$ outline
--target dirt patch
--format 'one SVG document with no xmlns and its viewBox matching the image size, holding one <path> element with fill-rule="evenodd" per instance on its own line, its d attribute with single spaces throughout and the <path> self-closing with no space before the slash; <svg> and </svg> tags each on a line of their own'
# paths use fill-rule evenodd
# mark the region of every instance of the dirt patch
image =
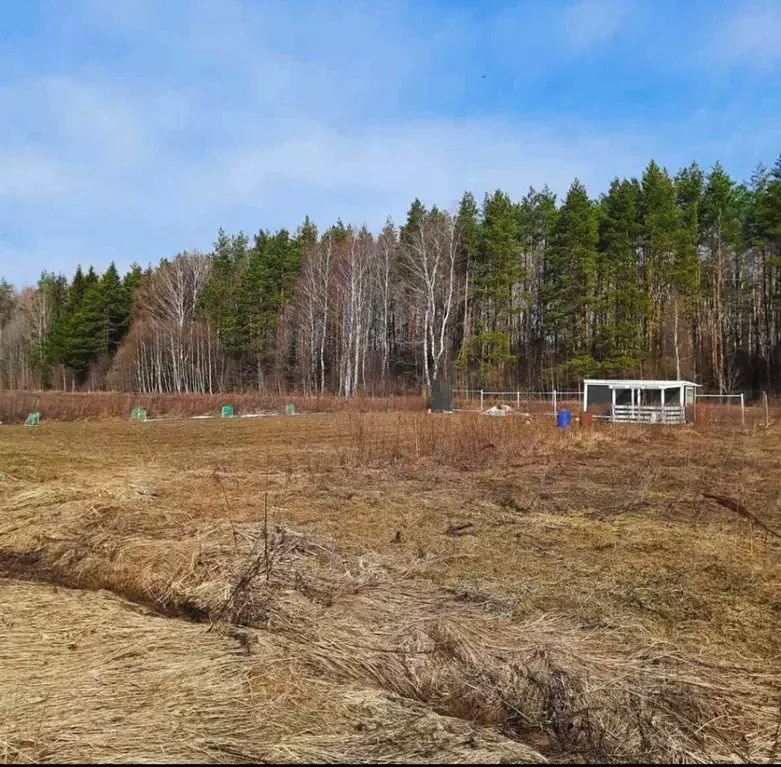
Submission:
<svg viewBox="0 0 781 767">
<path fill-rule="evenodd" d="M 40 551 L 18 551 L 11 549 L 0 549 L 0 577 L 31 581 L 56 582 L 56 575 L 53 569 L 47 565 Z"/>
</svg>

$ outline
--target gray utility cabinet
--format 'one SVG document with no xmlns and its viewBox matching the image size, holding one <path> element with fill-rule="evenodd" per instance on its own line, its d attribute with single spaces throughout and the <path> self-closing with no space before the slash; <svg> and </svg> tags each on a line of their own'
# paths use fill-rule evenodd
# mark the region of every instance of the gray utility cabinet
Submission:
<svg viewBox="0 0 781 767">
<path fill-rule="evenodd" d="M 432 412 L 451 412 L 453 408 L 452 403 L 452 384 L 448 381 L 439 379 L 433 381 L 431 387 L 431 408 Z"/>
</svg>

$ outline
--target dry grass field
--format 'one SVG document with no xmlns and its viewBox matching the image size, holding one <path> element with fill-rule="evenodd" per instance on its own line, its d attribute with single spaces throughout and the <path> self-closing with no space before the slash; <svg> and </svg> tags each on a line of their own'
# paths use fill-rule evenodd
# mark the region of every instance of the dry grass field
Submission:
<svg viewBox="0 0 781 767">
<path fill-rule="evenodd" d="M 153 421 L 98 420 L 0 428 L 0 761 L 300 761 L 428 762 L 779 761 L 781 749 L 781 428 L 599 426 L 557 431 L 552 423 L 456 414 L 348 412 L 258 419 Z"/>
</svg>

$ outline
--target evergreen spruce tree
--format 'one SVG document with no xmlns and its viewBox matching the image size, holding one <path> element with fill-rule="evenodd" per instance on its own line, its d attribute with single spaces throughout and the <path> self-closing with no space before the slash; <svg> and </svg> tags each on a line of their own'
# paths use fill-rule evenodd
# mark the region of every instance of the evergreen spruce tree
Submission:
<svg viewBox="0 0 781 767">
<path fill-rule="evenodd" d="M 307 215 L 302 223 L 299 227 L 296 233 L 296 238 L 300 246 L 315 244 L 318 240 L 318 228 Z"/>
<path fill-rule="evenodd" d="M 137 263 L 133 263 L 128 271 L 123 278 L 123 285 L 127 293 L 127 297 L 132 307 L 133 298 L 137 289 L 143 285 L 147 276 L 142 269 Z"/>
<path fill-rule="evenodd" d="M 78 381 L 83 381 L 89 365 L 95 361 L 100 352 L 105 350 L 106 342 L 106 314 L 101 285 L 95 274 L 95 280 L 85 278 L 85 287 L 81 304 L 69 319 L 67 364 L 77 374 Z M 95 273 L 91 268 L 88 276 Z"/>
<path fill-rule="evenodd" d="M 83 272 L 80 265 L 78 265 L 72 281 L 68 291 L 67 306 L 67 314 L 72 315 L 80 307 L 83 299 L 86 286 Z"/>
<path fill-rule="evenodd" d="M 112 261 L 100 281 L 101 310 L 103 314 L 101 332 L 101 343 L 100 350 L 103 354 L 110 355 L 114 353 L 125 336 L 129 328 L 130 318 L 130 305 L 127 293 L 118 274 L 115 264 Z"/>
<path fill-rule="evenodd" d="M 241 285 L 247 265 L 248 257 L 248 239 L 242 232 L 235 236 L 228 236 L 221 227 L 212 255 L 212 269 L 199 303 L 199 315 L 205 317 L 217 331 L 223 351 L 235 361 L 240 362 L 244 352 L 248 350 L 248 319 L 246 315 L 246 302 L 241 299 Z"/>
</svg>

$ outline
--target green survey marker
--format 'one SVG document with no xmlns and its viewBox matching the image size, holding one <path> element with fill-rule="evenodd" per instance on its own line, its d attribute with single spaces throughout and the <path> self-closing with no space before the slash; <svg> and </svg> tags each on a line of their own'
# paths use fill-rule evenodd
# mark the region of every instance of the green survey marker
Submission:
<svg viewBox="0 0 781 767">
<path fill-rule="evenodd" d="M 140 407 L 134 407 L 131 412 L 131 421 L 147 421 L 147 414 L 145 409 Z"/>
<path fill-rule="evenodd" d="M 40 424 L 41 416 L 40 412 L 31 412 L 28 416 L 25 422 L 27 426 L 35 426 Z"/>
</svg>

